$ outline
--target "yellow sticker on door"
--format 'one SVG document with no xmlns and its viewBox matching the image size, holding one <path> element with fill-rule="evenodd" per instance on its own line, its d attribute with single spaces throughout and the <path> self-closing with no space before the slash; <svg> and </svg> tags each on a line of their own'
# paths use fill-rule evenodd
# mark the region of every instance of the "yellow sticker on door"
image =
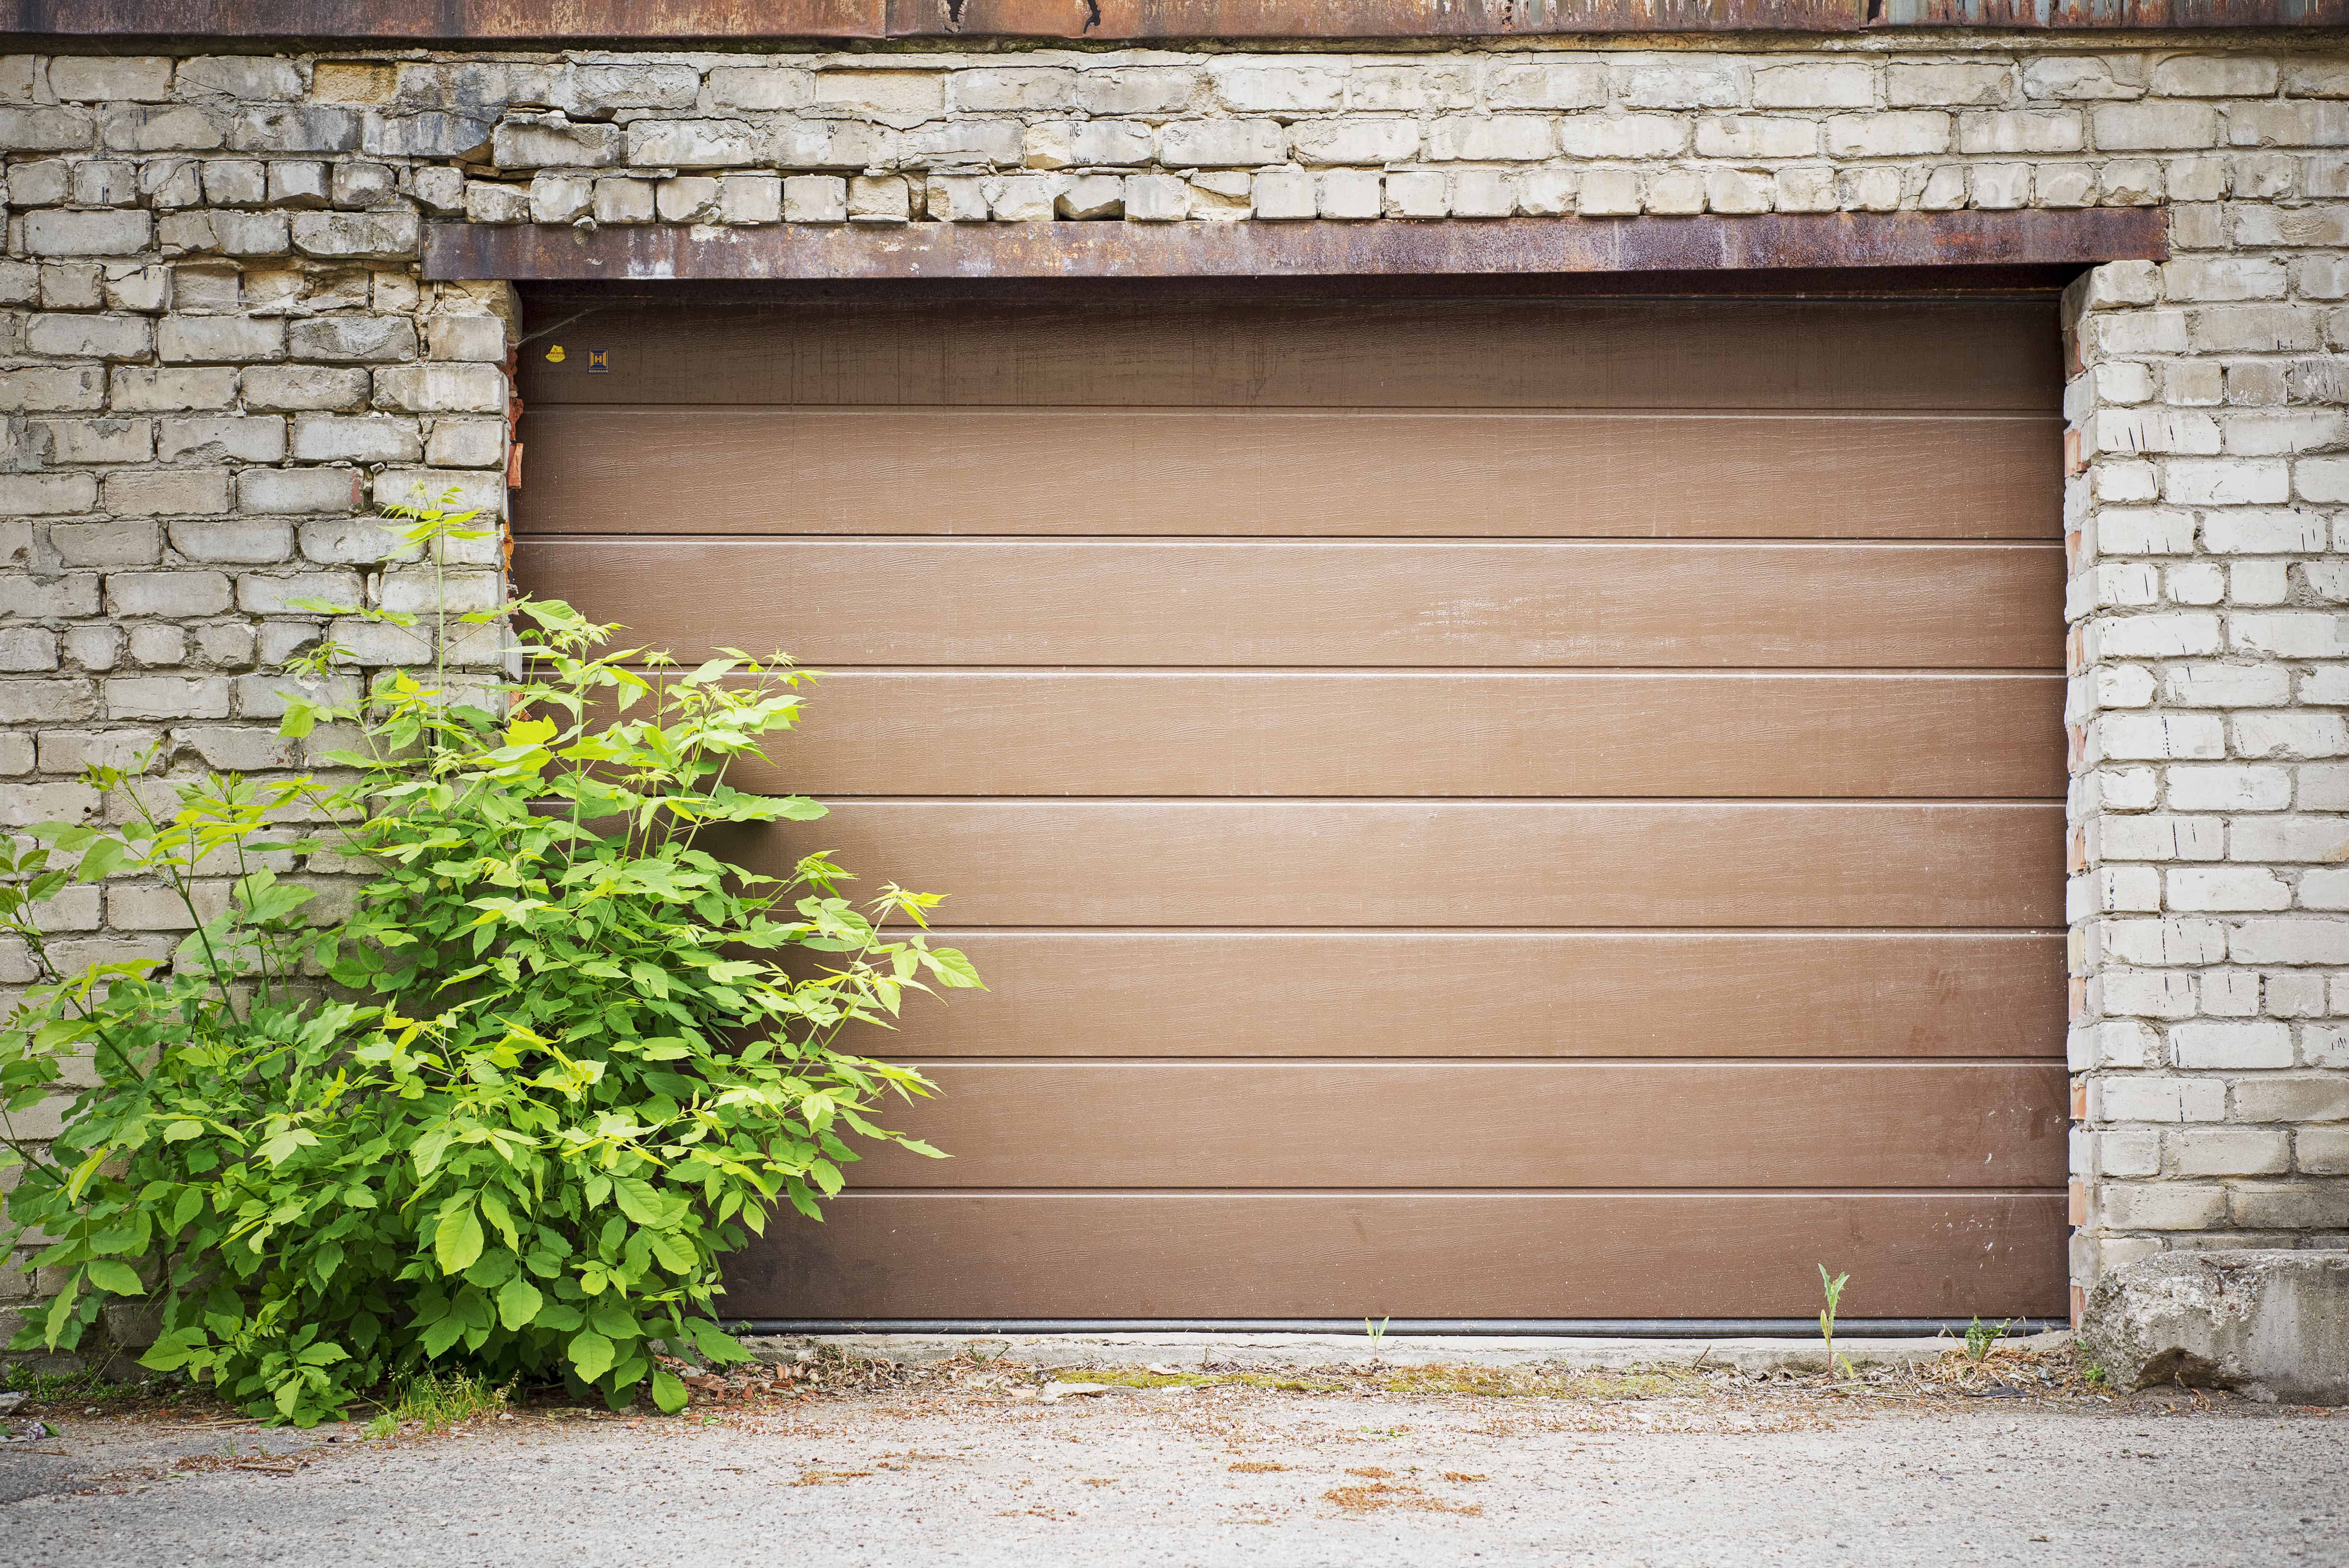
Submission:
<svg viewBox="0 0 2349 1568">
<path fill-rule="evenodd" d="M 547 362 L 553 364 L 562 364 L 567 356 L 565 349 L 560 345 L 550 346 L 544 356 Z"/>
</svg>

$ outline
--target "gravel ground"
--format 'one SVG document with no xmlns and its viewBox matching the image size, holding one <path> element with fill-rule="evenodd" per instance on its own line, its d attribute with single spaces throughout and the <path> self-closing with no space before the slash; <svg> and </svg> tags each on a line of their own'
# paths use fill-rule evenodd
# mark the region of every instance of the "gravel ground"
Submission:
<svg viewBox="0 0 2349 1568">
<path fill-rule="evenodd" d="M 992 1363 L 709 1393 L 675 1419 L 530 1405 L 447 1430 L 367 1442 L 350 1427 L 301 1434 L 155 1409 L 109 1417 L 49 1412 L 57 1437 L 0 1446 L 0 1557 L 12 1568 L 47 1565 L 451 1564 L 1006 1564 L 1354 1565 L 1548 1563 L 1735 1565 L 1753 1563 L 2349 1564 L 2349 1413 L 2265 1407 L 2220 1395 L 2103 1396 L 1995 1357 L 1989 1371 L 1834 1388 L 1817 1378 L 1497 1378 L 1490 1373 L 1200 1382 L 1140 1375 L 1095 1394 L 1054 1387 L 1050 1375 Z"/>
</svg>

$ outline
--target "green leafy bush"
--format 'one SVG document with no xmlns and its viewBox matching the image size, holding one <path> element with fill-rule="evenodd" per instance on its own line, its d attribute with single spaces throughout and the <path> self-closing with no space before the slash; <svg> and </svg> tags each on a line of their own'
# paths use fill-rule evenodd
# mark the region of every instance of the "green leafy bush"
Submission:
<svg viewBox="0 0 2349 1568">
<path fill-rule="evenodd" d="M 891 887 L 860 907 L 843 892 L 849 874 L 818 853 L 782 880 L 748 874 L 697 842 L 706 828 L 820 818 L 812 800 L 746 795 L 724 782 L 725 768 L 797 719 L 799 672 L 731 655 L 689 671 L 641 651 L 599 652 L 608 634 L 557 602 L 510 605 L 528 653 L 520 676 L 474 685 L 392 672 L 362 696 L 337 690 L 338 649 L 323 645 L 304 662 L 284 730 L 326 743 L 334 774 L 273 783 L 215 776 L 165 790 L 134 770 L 91 773 L 125 826 L 44 825 L 0 852 L 0 926 L 25 944 L 42 976 L 0 1034 L 0 1109 L 21 1114 L 78 1072 L 87 1083 L 46 1153 L 7 1130 L 19 1173 L 0 1241 L 33 1240 L 64 1284 L 18 1346 L 74 1347 L 109 1302 L 152 1302 L 162 1329 L 144 1364 L 212 1381 L 255 1413 L 309 1425 L 386 1382 L 444 1366 L 492 1377 L 553 1377 L 624 1407 L 648 1378 L 656 1404 L 674 1410 L 686 1392 L 653 1358 L 656 1341 L 720 1362 L 743 1355 L 715 1324 L 720 1258 L 761 1230 L 778 1201 L 815 1217 L 864 1137 L 933 1151 L 871 1119 L 884 1097 L 929 1092 L 920 1075 L 843 1050 L 843 1031 L 895 1016 L 906 990 L 977 986 L 968 960 L 921 934 L 935 897 Z M 63 973 L 41 928 L 41 905 L 73 884 L 144 878 L 177 895 L 193 925 L 169 965 L 120 961 Z M 282 874 L 333 858 L 373 874 L 349 911 L 323 916 L 314 892 Z M 471 516 L 420 511 L 409 536 L 440 555 Z"/>
</svg>

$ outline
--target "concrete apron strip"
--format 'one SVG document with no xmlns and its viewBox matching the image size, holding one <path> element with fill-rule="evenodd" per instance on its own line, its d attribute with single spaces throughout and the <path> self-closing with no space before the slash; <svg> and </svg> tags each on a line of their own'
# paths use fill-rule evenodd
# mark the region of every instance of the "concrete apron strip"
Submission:
<svg viewBox="0 0 2349 1568">
<path fill-rule="evenodd" d="M 1541 1337 L 1384 1336 L 1374 1346 L 1363 1336 L 1302 1334 L 1105 1333 L 985 1336 L 872 1334 L 745 1336 L 741 1342 L 765 1363 L 798 1362 L 807 1351 L 919 1366 L 966 1355 L 1044 1368 L 1100 1369 L 1169 1367 L 1185 1370 L 1271 1372 L 1437 1366 L 1536 1371 L 1620 1372 L 1661 1368 L 1724 1367 L 1750 1373 L 1827 1371 L 1826 1346 L 1817 1338 L 1659 1339 Z M 1963 1345 L 1952 1336 L 1929 1338 L 1837 1338 L 1835 1354 L 1857 1367 L 1900 1366 L 1931 1361 Z M 2072 1345 L 2071 1331 L 2058 1330 L 2003 1340 L 2008 1346 L 2031 1351 L 2057 1351 Z"/>
</svg>

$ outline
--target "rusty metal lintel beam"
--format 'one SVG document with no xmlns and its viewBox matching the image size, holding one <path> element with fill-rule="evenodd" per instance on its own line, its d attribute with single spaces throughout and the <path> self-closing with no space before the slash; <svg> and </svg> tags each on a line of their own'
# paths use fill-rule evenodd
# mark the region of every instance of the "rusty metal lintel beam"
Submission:
<svg viewBox="0 0 2349 1568">
<path fill-rule="evenodd" d="M 1715 217 L 1408 222 L 1199 222 L 1154 225 L 1103 222 L 696 229 L 678 225 L 606 227 L 592 232 L 550 226 L 435 225 L 428 235 L 424 268 L 429 278 L 529 281 L 781 280 L 905 280 L 1316 277 L 1636 273 L 2078 265 L 2168 256 L 2164 215 L 2152 208 L 1992 212 L 1794 214 Z"/>
<path fill-rule="evenodd" d="M 1847 33 L 1909 26 L 2099 30 L 2349 26 L 2349 0 L 0 0 L 0 32 L 31 36 L 341 40 L 378 44 L 598 40 L 650 44 L 791 38 L 869 40 L 897 38 L 1024 37 L 1103 40 L 1237 38 L 1346 39 L 1695 32 Z"/>
</svg>

